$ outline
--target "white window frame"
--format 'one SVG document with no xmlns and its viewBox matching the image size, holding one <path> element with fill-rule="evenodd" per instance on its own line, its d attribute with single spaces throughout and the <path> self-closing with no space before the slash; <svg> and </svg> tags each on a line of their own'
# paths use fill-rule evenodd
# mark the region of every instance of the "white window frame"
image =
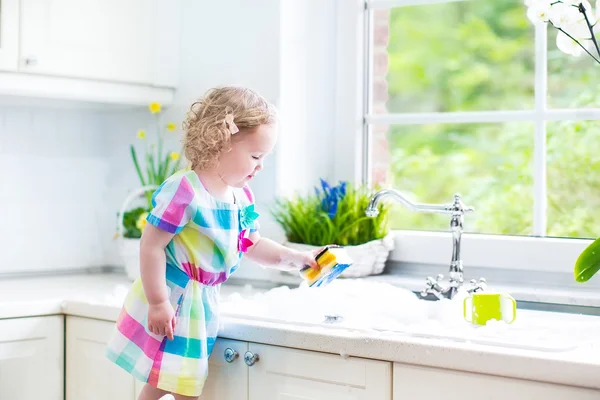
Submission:
<svg viewBox="0 0 600 400">
<path fill-rule="evenodd" d="M 370 177 L 370 140 L 369 127 L 373 124 L 409 124 L 449 122 L 456 123 L 474 123 L 527 121 L 535 124 L 534 149 L 534 224 L 532 236 L 520 236 L 477 234 L 464 234 L 462 242 L 462 257 L 465 267 L 494 268 L 548 272 L 572 273 L 574 264 L 579 255 L 592 241 L 586 239 L 545 237 L 546 229 L 547 189 L 546 180 L 546 121 L 561 120 L 600 120 L 600 109 L 547 109 L 547 30 L 545 25 L 535 27 L 535 101 L 533 109 L 520 111 L 485 111 L 436 113 L 374 114 L 368 109 L 371 86 L 369 82 L 372 60 L 371 53 L 372 46 L 366 39 L 373 36 L 369 34 L 373 9 L 387 9 L 398 6 L 435 4 L 462 0 L 337 0 L 338 13 L 337 32 L 336 128 L 335 137 L 338 144 L 333 170 L 333 179 L 369 183 Z M 390 258 L 397 262 L 449 265 L 452 243 L 448 226 L 447 232 L 405 231 L 395 231 L 396 246 Z M 465 226 L 469 226 L 469 214 L 465 218 Z M 430 199 L 419 199 L 420 202 L 428 203 Z M 477 212 L 477 204 L 467 204 L 475 207 Z"/>
</svg>

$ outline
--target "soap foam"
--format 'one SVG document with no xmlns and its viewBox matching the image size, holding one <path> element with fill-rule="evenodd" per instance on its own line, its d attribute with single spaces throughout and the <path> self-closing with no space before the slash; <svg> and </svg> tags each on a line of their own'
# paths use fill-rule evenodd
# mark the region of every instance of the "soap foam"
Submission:
<svg viewBox="0 0 600 400">
<path fill-rule="evenodd" d="M 309 288 L 305 284 L 293 289 L 283 286 L 261 293 L 251 295 L 235 293 L 224 299 L 221 305 L 222 314 L 231 316 L 296 324 L 304 326 L 318 326 L 379 335 L 383 336 L 404 335 L 486 344 L 495 343 L 551 351 L 565 350 L 583 343 L 596 342 L 600 337 L 600 318 L 594 317 L 567 323 L 565 314 L 539 313 L 518 310 L 516 321 L 512 325 L 502 321 L 489 321 L 486 326 L 477 326 L 466 322 L 463 317 L 463 300 L 469 295 L 462 289 L 453 300 L 426 301 L 419 299 L 413 292 L 387 283 L 361 279 L 337 279 L 325 287 Z"/>
</svg>

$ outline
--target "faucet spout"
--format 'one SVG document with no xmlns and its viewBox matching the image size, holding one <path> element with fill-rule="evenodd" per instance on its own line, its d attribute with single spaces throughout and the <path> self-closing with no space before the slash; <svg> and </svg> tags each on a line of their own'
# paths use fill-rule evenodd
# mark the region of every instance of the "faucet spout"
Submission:
<svg viewBox="0 0 600 400">
<path fill-rule="evenodd" d="M 416 212 L 438 213 L 443 214 L 452 214 L 454 210 L 453 205 L 441 205 L 417 203 L 413 202 L 400 192 L 394 189 L 383 189 L 373 194 L 365 212 L 368 217 L 374 217 L 378 215 L 378 204 L 385 198 L 390 197 L 397 202 L 409 209 Z"/>
</svg>

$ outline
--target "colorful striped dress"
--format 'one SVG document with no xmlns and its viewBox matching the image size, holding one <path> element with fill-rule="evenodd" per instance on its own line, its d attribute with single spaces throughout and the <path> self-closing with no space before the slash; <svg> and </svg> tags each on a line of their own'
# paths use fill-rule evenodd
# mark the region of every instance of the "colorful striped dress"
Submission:
<svg viewBox="0 0 600 400">
<path fill-rule="evenodd" d="M 212 351 L 218 332 L 218 303 L 220 286 L 238 267 L 243 254 L 251 244 L 247 236 L 258 229 L 257 214 L 254 210 L 253 196 L 249 188 L 234 189 L 235 204 L 217 200 L 206 191 L 195 172 L 190 169 L 178 172 L 166 180 L 153 195 L 153 209 L 147 218 L 148 222 L 175 235 L 166 248 L 166 282 L 170 301 L 176 313 L 176 323 L 173 340 L 149 332 L 147 328 L 148 304 L 140 277 L 135 281 L 125 301 L 116 325 L 115 331 L 106 349 L 107 357 L 139 380 L 163 390 L 187 396 L 200 396 L 208 373 L 208 359 Z"/>
</svg>

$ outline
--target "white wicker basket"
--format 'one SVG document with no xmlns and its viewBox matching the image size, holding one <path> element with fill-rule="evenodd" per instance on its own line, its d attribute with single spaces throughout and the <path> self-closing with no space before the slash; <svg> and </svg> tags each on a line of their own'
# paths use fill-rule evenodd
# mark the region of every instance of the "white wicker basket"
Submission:
<svg viewBox="0 0 600 400">
<path fill-rule="evenodd" d="M 119 242 L 118 250 L 121 258 L 124 263 L 125 270 L 128 278 L 133 281 L 140 275 L 140 239 L 130 238 L 124 238 L 124 234 L 123 217 L 129 205 L 133 200 L 149 190 L 154 190 L 159 187 L 155 185 L 147 185 L 134 190 L 126 198 L 122 204 L 118 216 L 117 227 L 117 231 Z"/>
<path fill-rule="evenodd" d="M 354 262 L 352 266 L 343 271 L 340 277 L 347 278 L 355 278 L 381 274 L 383 271 L 390 252 L 394 247 L 394 241 L 391 233 L 381 239 L 368 242 L 360 245 L 352 246 L 344 246 L 344 248 Z M 290 242 L 286 242 L 285 245 L 300 251 L 315 250 L 321 247 Z"/>
</svg>

